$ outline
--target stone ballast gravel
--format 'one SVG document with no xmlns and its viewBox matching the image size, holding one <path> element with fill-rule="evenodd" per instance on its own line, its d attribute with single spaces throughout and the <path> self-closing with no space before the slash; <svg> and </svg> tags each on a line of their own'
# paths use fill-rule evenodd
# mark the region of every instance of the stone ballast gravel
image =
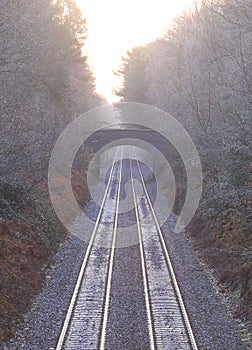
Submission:
<svg viewBox="0 0 252 350">
<path fill-rule="evenodd" d="M 237 329 L 236 325 L 229 317 L 225 306 L 220 296 L 210 282 L 209 273 L 196 257 L 187 238 L 183 233 L 176 234 L 169 228 L 174 225 L 173 219 L 171 219 L 164 225 L 163 230 L 181 290 L 189 315 L 199 349 L 206 350 L 244 350 L 237 335 Z M 40 295 L 35 300 L 30 311 L 24 316 L 24 320 L 11 343 L 9 350 L 53 350 L 55 348 L 62 324 L 71 296 L 82 260 L 86 250 L 87 244 L 73 236 L 69 236 L 66 242 L 62 245 L 60 250 L 56 256 L 53 266 L 47 271 L 47 281 L 46 286 Z M 128 350 L 144 350 L 147 344 L 143 344 L 143 348 L 139 349 L 139 344 L 136 343 L 136 347 Z M 117 329 L 117 336 L 121 332 Z"/>
<path fill-rule="evenodd" d="M 30 311 L 24 317 L 24 322 L 20 326 L 20 330 L 16 333 L 16 337 L 10 347 L 10 350 L 18 350 L 22 349 L 29 350 L 53 350 L 57 341 L 61 327 L 63 321 L 69 304 L 79 270 L 81 262 L 87 246 L 87 244 L 73 236 L 69 236 L 56 256 L 53 266 L 48 270 L 47 275 L 46 286 L 39 296 L 35 300 Z"/>
<path fill-rule="evenodd" d="M 194 333 L 198 348 L 204 350 L 245 350 L 238 336 L 238 329 L 236 323 L 229 317 L 226 305 L 224 304 L 224 300 L 212 284 L 211 276 L 205 265 L 202 264 L 196 256 L 190 244 L 189 239 L 185 233 L 175 233 L 170 227 L 175 227 L 175 217 L 164 225 L 163 230 L 169 252 L 182 294 Z"/>
</svg>

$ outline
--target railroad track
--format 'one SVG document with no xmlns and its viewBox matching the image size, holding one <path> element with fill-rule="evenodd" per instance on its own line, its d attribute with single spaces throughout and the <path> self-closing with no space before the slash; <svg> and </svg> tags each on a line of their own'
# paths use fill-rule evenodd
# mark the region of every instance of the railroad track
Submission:
<svg viewBox="0 0 252 350">
<path fill-rule="evenodd" d="M 97 350 L 114 349 L 107 344 L 106 339 L 109 323 L 110 303 L 112 288 L 113 269 L 115 262 L 115 255 L 120 216 L 119 212 L 124 172 L 130 173 L 131 195 L 134 206 L 136 227 L 139 243 L 138 247 L 141 261 L 142 280 L 149 340 L 149 350 L 196 350 L 197 346 L 179 287 L 163 235 L 158 222 L 147 187 L 141 164 L 137 159 L 123 160 L 123 147 L 121 146 L 115 157 L 111 169 L 98 216 L 82 264 L 69 307 L 61 331 L 56 350 Z M 135 183 L 136 177 L 141 184 L 142 188 L 141 194 Z M 112 195 L 115 201 L 108 200 Z M 151 214 L 146 217 L 146 211 Z M 118 152 L 120 156 L 118 161 Z"/>
</svg>

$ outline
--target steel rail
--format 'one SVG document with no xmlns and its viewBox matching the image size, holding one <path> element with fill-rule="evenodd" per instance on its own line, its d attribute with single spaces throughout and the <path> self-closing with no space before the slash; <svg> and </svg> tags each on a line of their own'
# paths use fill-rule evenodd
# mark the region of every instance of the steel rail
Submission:
<svg viewBox="0 0 252 350">
<path fill-rule="evenodd" d="M 156 348 L 154 333 L 154 329 L 153 320 L 151 309 L 150 295 L 149 288 L 146 262 L 145 258 L 143 242 L 143 238 L 140 221 L 138 209 L 135 189 L 132 171 L 132 161 L 130 158 L 130 169 L 132 188 L 133 195 L 133 199 L 135 210 L 137 225 L 137 226 L 139 241 L 140 248 L 141 262 L 143 277 L 144 290 L 145 294 L 145 299 L 147 315 L 148 322 L 149 338 L 151 350 L 155 350 Z"/>
<path fill-rule="evenodd" d="M 138 205 L 138 195 L 135 186 L 133 177 L 133 159 L 129 160 L 130 170 L 130 176 L 136 220 L 137 232 L 139 239 L 139 244 L 145 301 L 149 336 L 150 349 L 153 350 L 161 349 L 160 334 L 158 331 L 162 325 L 162 321 L 155 329 L 155 318 L 159 311 L 163 315 L 162 309 L 155 308 L 157 300 L 153 297 L 153 276 L 148 268 L 150 268 L 150 260 L 148 260 L 148 255 L 150 251 L 145 240 L 145 234 L 150 237 L 154 235 L 159 248 L 159 252 L 162 256 L 163 261 L 163 265 L 162 269 L 169 278 L 169 287 L 172 291 L 174 306 L 178 315 L 183 333 L 184 338 L 183 343 L 187 343 L 186 349 L 198 350 L 187 312 L 184 303 L 168 251 L 167 246 L 151 201 L 141 168 L 140 162 L 136 158 L 134 161 L 136 163 L 140 176 L 143 192 L 145 205 L 150 209 L 151 214 L 150 227 L 147 224 L 148 231 L 141 221 L 140 214 L 140 207 Z M 106 338 L 110 301 L 116 244 L 118 229 L 119 211 L 123 165 L 123 152 L 120 157 L 119 174 L 116 175 L 117 183 L 116 199 L 114 202 L 114 219 L 113 226 L 111 225 L 109 250 L 106 254 L 106 263 L 103 268 L 103 288 L 100 293 L 98 301 L 100 306 L 95 306 L 100 314 L 97 329 L 97 333 L 93 333 L 93 339 L 97 336 L 97 343 L 93 341 L 92 350 L 94 345 L 100 350 L 106 350 Z M 95 242 L 100 236 L 100 224 L 112 181 L 118 151 L 118 147 L 115 156 L 112 165 L 108 181 L 99 211 L 78 276 L 68 309 L 55 350 L 62 350 L 67 347 L 66 338 L 72 338 L 69 334 L 75 326 L 75 316 L 72 314 L 82 315 L 82 322 L 86 319 L 86 315 L 82 313 L 83 309 L 78 309 L 78 300 L 86 289 L 81 288 L 83 279 L 86 279 L 92 266 L 93 252 L 92 248 Z M 170 343 L 172 349 L 174 349 L 174 342 Z M 84 325 L 81 322 L 81 333 Z M 89 280 L 92 286 L 92 277 Z M 166 332 L 166 326 L 162 329 Z M 151 227 L 156 229 L 151 231 Z M 166 309 L 170 304 L 166 304 Z M 167 285 L 163 285 L 165 289 Z M 172 336 L 176 336 L 176 332 Z M 85 285 L 88 289 L 86 282 Z"/>
<path fill-rule="evenodd" d="M 63 348 L 66 337 L 71 320 L 73 312 L 79 292 L 88 261 L 97 231 L 100 221 L 101 217 L 107 197 L 112 178 L 113 173 L 116 160 L 117 152 L 116 152 L 112 165 L 109 178 L 98 214 L 91 236 L 89 242 L 77 279 L 72 296 L 68 309 L 60 335 L 58 340 L 57 345 L 55 350 L 62 350 Z"/>
<path fill-rule="evenodd" d="M 198 350 L 197 344 L 196 343 L 191 325 L 189 319 L 185 306 L 179 286 L 177 280 L 173 266 L 171 261 L 165 241 L 164 237 L 159 224 L 158 219 L 154 211 L 152 203 L 146 187 L 142 172 L 139 163 L 139 162 L 136 158 L 136 161 L 141 179 L 143 189 L 154 221 L 159 237 L 166 260 L 167 264 L 167 265 L 172 281 L 176 294 L 180 308 L 183 318 L 188 335 L 192 349 L 194 350 Z"/>
<path fill-rule="evenodd" d="M 108 316 L 109 305 L 111 286 L 114 260 L 115 248 L 116 239 L 118 226 L 118 222 L 119 206 L 121 189 L 122 169 L 122 159 L 120 160 L 119 181 L 117 193 L 116 206 L 116 208 L 114 225 L 112 243 L 109 258 L 108 274 L 106 286 L 105 299 L 103 314 L 102 325 L 100 340 L 99 348 L 100 350 L 104 350 L 105 348 L 106 335 L 106 331 Z"/>
</svg>

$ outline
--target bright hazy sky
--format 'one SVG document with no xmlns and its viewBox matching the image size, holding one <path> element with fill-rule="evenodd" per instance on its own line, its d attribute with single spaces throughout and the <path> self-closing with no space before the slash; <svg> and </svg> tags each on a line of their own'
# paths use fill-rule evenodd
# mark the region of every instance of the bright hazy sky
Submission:
<svg viewBox="0 0 252 350">
<path fill-rule="evenodd" d="M 122 0 L 76 0 L 77 3 L 87 21 L 88 29 L 88 39 L 85 50 L 89 58 L 89 64 L 93 69 L 96 80 L 97 92 L 102 95 L 111 103 L 114 99 L 112 93 L 112 88 L 118 84 L 118 78 L 114 77 L 113 72 L 117 70 L 120 64 L 120 59 L 128 50 L 137 45 L 143 45 L 164 34 L 172 19 L 183 10 L 194 4 L 195 0 Z"/>
</svg>

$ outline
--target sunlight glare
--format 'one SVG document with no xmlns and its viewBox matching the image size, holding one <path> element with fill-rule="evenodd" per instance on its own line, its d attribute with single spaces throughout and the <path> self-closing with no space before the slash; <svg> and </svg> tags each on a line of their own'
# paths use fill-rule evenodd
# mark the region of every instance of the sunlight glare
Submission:
<svg viewBox="0 0 252 350">
<path fill-rule="evenodd" d="M 184 10 L 195 5 L 195 0 L 158 0 L 154 1 L 138 0 L 129 0 L 125 1 L 113 0 L 76 0 L 77 4 L 82 11 L 84 16 L 87 20 L 88 32 L 88 37 L 85 49 L 85 54 L 87 54 L 89 63 L 94 72 L 96 82 L 97 92 L 103 96 L 111 103 L 117 99 L 112 93 L 112 89 L 119 85 L 118 77 L 114 76 L 113 72 L 119 68 L 121 58 L 129 50 L 135 46 L 142 45 L 154 40 L 164 34 L 172 20 Z"/>
</svg>

